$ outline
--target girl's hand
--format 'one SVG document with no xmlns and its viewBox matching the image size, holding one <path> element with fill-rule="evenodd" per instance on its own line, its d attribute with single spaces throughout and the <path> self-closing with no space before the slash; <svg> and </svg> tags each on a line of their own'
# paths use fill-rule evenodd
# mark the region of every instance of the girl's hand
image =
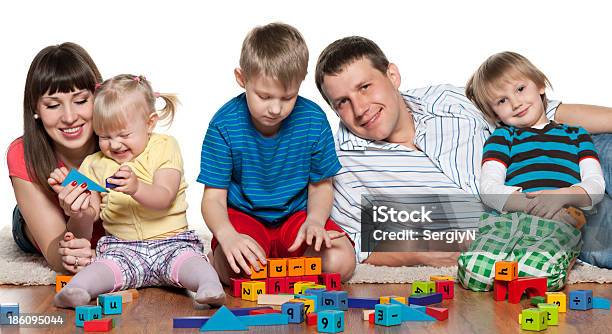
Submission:
<svg viewBox="0 0 612 334">
<path fill-rule="evenodd" d="M 331 241 L 338 238 L 345 236 L 346 232 L 330 231 L 325 230 L 324 226 L 319 223 L 306 219 L 298 231 L 295 241 L 288 249 L 289 252 L 295 252 L 305 241 L 309 247 L 313 244 L 313 238 L 314 240 L 314 250 L 319 252 L 324 241 L 326 249 L 332 247 Z"/>
<path fill-rule="evenodd" d="M 78 184 L 76 180 L 64 187 L 60 185 L 68 174 L 68 170 L 64 167 L 56 168 L 50 175 L 47 182 L 58 195 L 59 204 L 65 215 L 78 218 L 84 214 L 86 209 L 89 207 L 91 194 L 87 187 L 87 183 Z"/>
<path fill-rule="evenodd" d="M 76 273 L 92 262 L 93 258 L 94 252 L 91 248 L 91 244 L 89 240 L 83 238 L 75 239 L 73 234 L 70 232 L 65 232 L 64 239 L 59 242 L 59 247 L 58 252 L 62 257 L 63 267 L 72 274 Z"/>
<path fill-rule="evenodd" d="M 140 181 L 130 167 L 126 165 L 122 165 L 115 174 L 108 179 L 108 182 L 117 185 L 113 190 L 124 193 L 128 195 L 133 196 L 138 190 Z"/>
<path fill-rule="evenodd" d="M 241 267 L 245 274 L 250 275 L 251 271 L 250 266 L 252 266 L 256 271 L 260 270 L 259 262 L 264 265 L 266 264 L 266 256 L 264 251 L 254 239 L 247 235 L 235 232 L 225 237 L 217 239 L 231 268 L 236 274 L 240 273 L 240 269 Z"/>
</svg>

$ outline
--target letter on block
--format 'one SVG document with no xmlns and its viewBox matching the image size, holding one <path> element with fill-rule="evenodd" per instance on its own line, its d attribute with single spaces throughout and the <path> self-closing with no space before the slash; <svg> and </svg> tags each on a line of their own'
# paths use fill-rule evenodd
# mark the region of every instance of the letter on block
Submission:
<svg viewBox="0 0 612 334">
<path fill-rule="evenodd" d="M 327 290 L 332 291 L 338 291 L 342 289 L 340 275 L 339 273 L 323 273 L 319 275 L 319 283 L 325 285 Z"/>
<path fill-rule="evenodd" d="M 548 315 L 547 311 L 534 308 L 531 308 L 522 310 L 521 317 L 521 329 L 525 330 L 536 331 L 540 331 L 546 329 L 548 326 L 547 315 Z"/>
<path fill-rule="evenodd" d="M 83 327 L 85 321 L 100 319 L 102 318 L 102 310 L 101 306 L 82 305 L 84 306 L 77 306 L 75 309 L 76 314 L 75 317 L 75 323 L 77 327 Z"/>
<path fill-rule="evenodd" d="M 320 275 L 322 272 L 322 265 L 321 258 L 319 257 L 306 257 L 305 260 L 304 275 Z"/>
<path fill-rule="evenodd" d="M 309 281 L 299 281 L 294 284 L 294 288 L 293 293 L 296 294 L 303 294 L 306 289 L 312 288 L 315 284 Z"/>
<path fill-rule="evenodd" d="M 576 290 L 570 291 L 569 298 L 569 308 L 573 310 L 588 310 L 592 309 L 592 302 L 593 298 L 592 294 L 592 290 Z"/>
<path fill-rule="evenodd" d="M 231 294 L 233 297 L 240 298 L 242 295 L 242 283 L 245 282 L 249 281 L 249 279 L 239 278 L 230 278 L 230 282 Z"/>
<path fill-rule="evenodd" d="M 122 297 L 119 295 L 112 295 L 102 294 L 98 296 L 98 303 L 102 308 L 102 313 L 107 315 L 122 314 Z"/>
<path fill-rule="evenodd" d="M 511 281 L 518 278 L 518 263 L 513 261 L 500 261 L 495 263 L 495 280 L 507 281 Z"/>
<path fill-rule="evenodd" d="M 253 301 L 257 301 L 258 295 L 266 293 L 266 283 L 263 281 L 248 281 L 242 283 L 242 293 L 241 298 L 245 300 Z"/>
<path fill-rule="evenodd" d="M 432 281 L 414 281 L 412 284 L 412 293 L 415 294 L 432 293 L 436 292 L 435 283 Z"/>
<path fill-rule="evenodd" d="M 554 304 L 558 306 L 558 312 L 561 313 L 565 313 L 567 309 L 567 297 L 565 293 L 561 292 L 546 292 L 546 303 L 550 304 Z"/>
<path fill-rule="evenodd" d="M 267 293 L 272 294 L 278 294 L 287 293 L 289 292 L 288 288 L 287 279 L 286 277 L 276 277 L 272 278 L 272 277 L 266 279 L 267 284 L 266 282 Z"/>
<path fill-rule="evenodd" d="M 282 314 L 286 314 L 288 317 L 289 323 L 302 323 L 304 320 L 304 303 L 300 302 L 288 302 L 281 305 L 281 310 Z"/>
<path fill-rule="evenodd" d="M 269 277 L 286 277 L 287 275 L 287 259 L 283 258 L 281 259 L 269 259 L 268 261 L 269 273 Z"/>
<path fill-rule="evenodd" d="M 342 311 L 348 310 L 348 293 L 345 291 L 327 291 L 323 292 L 321 304 L 321 310 L 344 310 Z"/>
<path fill-rule="evenodd" d="M 446 280 L 437 280 L 439 281 L 434 281 L 435 285 L 435 292 L 443 294 L 442 295 L 443 299 L 453 299 L 454 297 L 454 281 Z"/>
<path fill-rule="evenodd" d="M 551 304 L 541 303 L 537 305 L 538 309 L 545 310 L 547 313 L 547 322 L 548 326 L 558 325 L 558 306 L 555 304 Z"/>
<path fill-rule="evenodd" d="M 304 311 L 303 317 L 305 320 L 306 315 L 315 311 L 315 301 L 311 299 L 299 298 L 295 298 L 288 301 L 291 302 L 296 302 L 303 303 L 303 313 Z"/>
<path fill-rule="evenodd" d="M 72 278 L 74 276 L 68 275 L 56 275 L 56 284 L 55 291 L 56 293 L 60 291 Z"/>
<path fill-rule="evenodd" d="M 375 307 L 375 324 L 380 325 L 387 326 L 391 326 L 400 325 L 402 320 L 401 311 L 402 306 L 398 304 L 377 304 Z"/>
<path fill-rule="evenodd" d="M 304 274 L 304 264 L 305 262 L 303 257 L 298 257 L 300 258 L 290 258 L 287 260 L 288 272 L 288 276 L 303 276 Z"/>
<path fill-rule="evenodd" d="M 260 270 L 256 272 L 252 265 L 250 267 L 251 273 L 250 277 L 252 280 L 261 279 L 265 279 L 269 276 L 268 275 L 267 265 L 263 265 L 258 259 L 258 265 L 260 266 Z"/>
<path fill-rule="evenodd" d="M 318 313 L 317 331 L 323 333 L 336 333 L 344 331 L 344 312 L 336 310 L 326 310 Z"/>
</svg>

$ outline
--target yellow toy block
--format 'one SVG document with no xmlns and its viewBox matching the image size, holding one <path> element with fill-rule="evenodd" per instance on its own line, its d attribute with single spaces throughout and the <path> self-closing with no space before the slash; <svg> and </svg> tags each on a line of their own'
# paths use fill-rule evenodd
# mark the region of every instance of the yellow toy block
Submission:
<svg viewBox="0 0 612 334">
<path fill-rule="evenodd" d="M 56 275 L 56 284 L 55 291 L 58 292 L 71 280 L 73 276 L 69 275 Z"/>
<path fill-rule="evenodd" d="M 304 271 L 304 275 L 317 275 L 321 274 L 322 270 L 322 265 L 321 258 L 319 257 L 306 257 L 305 260 Z"/>
<path fill-rule="evenodd" d="M 406 299 L 405 297 L 397 296 L 381 296 L 380 299 L 380 304 L 390 304 L 390 300 L 392 299 L 397 301 L 403 304 L 405 304 L 407 305 Z"/>
<path fill-rule="evenodd" d="M 306 313 L 307 314 L 314 312 L 315 309 L 314 300 L 310 299 L 300 298 L 297 298 L 289 300 L 289 302 L 300 302 L 304 303 L 304 318 L 306 317 Z"/>
<path fill-rule="evenodd" d="M 454 283 L 455 279 L 453 276 L 451 276 L 437 275 L 433 275 L 428 279 L 431 281 L 447 281 L 445 280 L 453 281 Z"/>
<path fill-rule="evenodd" d="M 287 275 L 287 259 L 283 258 L 281 259 L 269 259 L 268 261 L 269 273 L 269 277 L 286 277 Z"/>
<path fill-rule="evenodd" d="M 504 281 L 511 281 L 518 278 L 518 262 L 512 261 L 500 261 L 495 263 L 495 280 Z"/>
<path fill-rule="evenodd" d="M 263 265 L 258 259 L 258 262 L 260 269 L 259 271 L 255 271 L 255 270 L 252 265 L 250 267 L 251 272 L 250 279 L 256 280 L 254 279 L 266 279 L 268 276 L 267 265 Z"/>
<path fill-rule="evenodd" d="M 308 288 L 313 289 L 326 289 L 326 286 L 325 285 L 315 284 L 312 286 Z"/>
<path fill-rule="evenodd" d="M 241 298 L 245 300 L 253 301 L 257 301 L 259 294 L 266 294 L 266 283 L 263 281 L 245 281 L 247 282 L 242 282 L 241 286 L 242 290 Z"/>
<path fill-rule="evenodd" d="M 300 258 L 290 258 L 287 260 L 288 272 L 288 276 L 303 276 L 304 274 L 304 264 L 305 262 L 303 257 L 298 257 Z"/>
<path fill-rule="evenodd" d="M 558 306 L 558 312 L 561 313 L 565 313 L 567 309 L 567 297 L 565 293 L 561 292 L 546 292 L 546 303 L 549 304 L 554 304 Z"/>
<path fill-rule="evenodd" d="M 294 294 L 304 294 L 304 291 L 307 289 L 313 288 L 316 284 L 309 281 L 299 281 L 294 284 Z"/>
</svg>

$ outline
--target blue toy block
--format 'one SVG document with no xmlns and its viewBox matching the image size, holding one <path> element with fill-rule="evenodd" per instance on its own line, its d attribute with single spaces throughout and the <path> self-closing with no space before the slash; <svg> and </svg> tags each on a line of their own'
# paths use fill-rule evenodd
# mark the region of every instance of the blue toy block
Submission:
<svg viewBox="0 0 612 334">
<path fill-rule="evenodd" d="M 376 325 L 391 326 L 400 325 L 402 321 L 402 306 L 395 304 L 378 304 L 375 306 L 374 321 Z"/>
<path fill-rule="evenodd" d="M 76 314 L 75 317 L 75 323 L 77 327 L 83 327 L 85 321 L 91 320 L 102 319 L 102 306 L 82 305 L 84 306 L 77 306 L 75 309 Z"/>
<path fill-rule="evenodd" d="M 315 295 L 305 294 L 297 294 L 293 296 L 297 299 L 301 299 L 300 298 L 313 300 L 314 304 L 314 308 L 313 312 L 317 312 L 319 311 L 321 307 L 320 303 L 320 299 L 319 297 Z"/>
<path fill-rule="evenodd" d="M 273 308 L 269 306 L 262 306 L 264 307 L 260 307 L 240 308 L 228 308 L 230 309 L 228 310 L 236 316 L 240 316 L 249 315 L 251 310 L 271 309 Z"/>
<path fill-rule="evenodd" d="M 317 331 L 323 333 L 336 333 L 344 331 L 344 312 L 337 310 L 326 310 L 317 313 Z"/>
<path fill-rule="evenodd" d="M 610 300 L 607 299 L 602 297 L 593 297 L 593 301 L 592 308 L 595 309 L 610 309 Z"/>
<path fill-rule="evenodd" d="M 375 305 L 380 303 L 379 302 L 379 298 L 348 298 L 348 308 L 353 308 L 374 309 Z"/>
<path fill-rule="evenodd" d="M 345 291 L 327 291 L 323 293 L 323 300 L 321 304 L 320 310 L 348 310 L 348 293 Z"/>
<path fill-rule="evenodd" d="M 576 290 L 570 291 L 569 298 L 569 308 L 573 310 L 588 310 L 593 308 L 593 301 L 592 290 Z"/>
<path fill-rule="evenodd" d="M 426 313 L 426 307 L 419 305 L 406 305 L 397 301 L 391 300 L 391 303 L 399 305 L 402 307 L 402 321 L 435 321 L 437 320 Z"/>
<path fill-rule="evenodd" d="M 248 326 L 258 326 L 281 325 L 287 325 L 289 322 L 289 318 L 287 314 L 275 313 L 270 313 L 266 314 L 251 315 L 243 316 L 238 317 L 242 322 Z"/>
<path fill-rule="evenodd" d="M 178 317 L 173 319 L 173 328 L 200 328 L 208 321 L 210 317 L 208 316 L 192 316 L 188 317 Z"/>
<path fill-rule="evenodd" d="M 65 186 L 69 185 L 72 181 L 76 181 L 78 185 L 85 183 L 87 184 L 87 189 L 92 191 L 103 192 L 109 192 L 105 188 L 95 182 L 79 172 L 75 169 L 71 169 L 61 185 L 65 187 Z"/>
<path fill-rule="evenodd" d="M 287 314 L 289 323 L 302 323 L 304 320 L 304 303 L 298 302 L 289 302 L 281 304 L 281 310 L 282 314 Z"/>
<path fill-rule="evenodd" d="M 414 304 L 416 305 L 409 305 L 409 307 L 423 313 L 426 313 L 426 306 L 418 305 Z M 396 302 L 397 303 L 401 304 L 402 303 Z"/>
<path fill-rule="evenodd" d="M 200 329 L 200 331 L 215 331 L 213 330 L 221 331 L 244 330 L 248 330 L 248 327 L 226 307 L 224 305 L 212 315 L 203 325 Z"/>
<path fill-rule="evenodd" d="M 442 294 L 440 293 L 433 293 L 429 294 L 414 294 L 410 296 L 409 297 L 409 304 L 413 304 L 425 306 L 442 302 Z"/>
<path fill-rule="evenodd" d="M 15 303 L 3 303 L 1 304 L 0 305 L 0 325 L 7 325 L 11 324 L 9 317 L 19 316 L 19 304 Z"/>
<path fill-rule="evenodd" d="M 102 308 L 103 314 L 107 315 L 122 314 L 122 299 L 121 295 L 112 295 L 102 294 L 98 296 L 98 303 Z"/>
<path fill-rule="evenodd" d="M 308 295 L 312 295 L 317 296 L 318 303 L 317 308 L 317 310 L 319 305 L 320 307 L 323 300 L 322 297 L 324 292 L 328 291 L 327 290 L 323 288 L 309 288 L 304 291 L 304 294 Z"/>
</svg>

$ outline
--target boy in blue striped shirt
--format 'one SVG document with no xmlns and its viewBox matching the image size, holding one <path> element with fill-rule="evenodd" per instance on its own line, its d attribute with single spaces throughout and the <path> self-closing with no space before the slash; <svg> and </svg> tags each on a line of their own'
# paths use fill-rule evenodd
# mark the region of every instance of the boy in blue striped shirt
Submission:
<svg viewBox="0 0 612 334">
<path fill-rule="evenodd" d="M 605 184 L 597 153 L 590 136 L 583 128 L 556 123 L 545 116 L 546 102 L 545 90 L 550 84 L 546 76 L 524 57 L 512 52 L 502 52 L 489 57 L 480 67 L 468 82 L 466 94 L 491 122 L 502 123 L 486 141 L 483 151 L 481 179 L 481 197 L 484 203 L 501 213 L 500 217 L 486 216 L 479 240 L 474 241 L 470 251 L 485 250 L 496 255 L 509 257 L 492 259 L 485 256 L 469 259 L 463 254 L 459 260 L 460 271 L 465 270 L 471 273 L 459 280 L 469 288 L 479 290 L 482 283 L 489 281 L 492 276 L 481 279 L 473 271 L 480 271 L 496 261 L 505 260 L 519 261 L 519 269 L 526 274 L 548 277 L 549 288 L 562 288 L 567 273 L 580 248 L 579 232 L 564 222 L 569 223 L 579 228 L 585 221 L 584 214 L 577 207 L 589 209 L 603 199 Z M 495 254 L 495 237 L 523 229 L 525 233 L 514 249 L 506 248 Z M 531 232 L 538 241 L 526 254 L 520 250 L 520 242 L 528 240 Z M 548 244 L 543 236 L 552 238 Z M 504 239 L 507 245 L 513 243 Z"/>
<path fill-rule="evenodd" d="M 325 114 L 317 104 L 298 95 L 299 88 L 307 73 L 308 51 L 304 39 L 296 29 L 286 24 L 274 23 L 252 29 L 243 42 L 240 59 L 240 67 L 235 70 L 236 81 L 246 91 L 225 104 L 212 118 L 202 146 L 200 172 L 197 180 L 205 185 L 202 203 L 202 214 L 214 237 L 212 242 L 213 264 L 223 282 L 229 284 L 229 278 L 243 272 L 250 276 L 252 270 L 260 271 L 260 264 L 266 265 L 266 257 L 289 257 L 307 255 L 321 256 L 324 271 L 340 273 L 343 279 L 350 277 L 355 269 L 355 256 L 352 243 L 341 228 L 329 218 L 333 197 L 332 178 L 341 167 L 335 152 L 332 134 Z"/>
</svg>

